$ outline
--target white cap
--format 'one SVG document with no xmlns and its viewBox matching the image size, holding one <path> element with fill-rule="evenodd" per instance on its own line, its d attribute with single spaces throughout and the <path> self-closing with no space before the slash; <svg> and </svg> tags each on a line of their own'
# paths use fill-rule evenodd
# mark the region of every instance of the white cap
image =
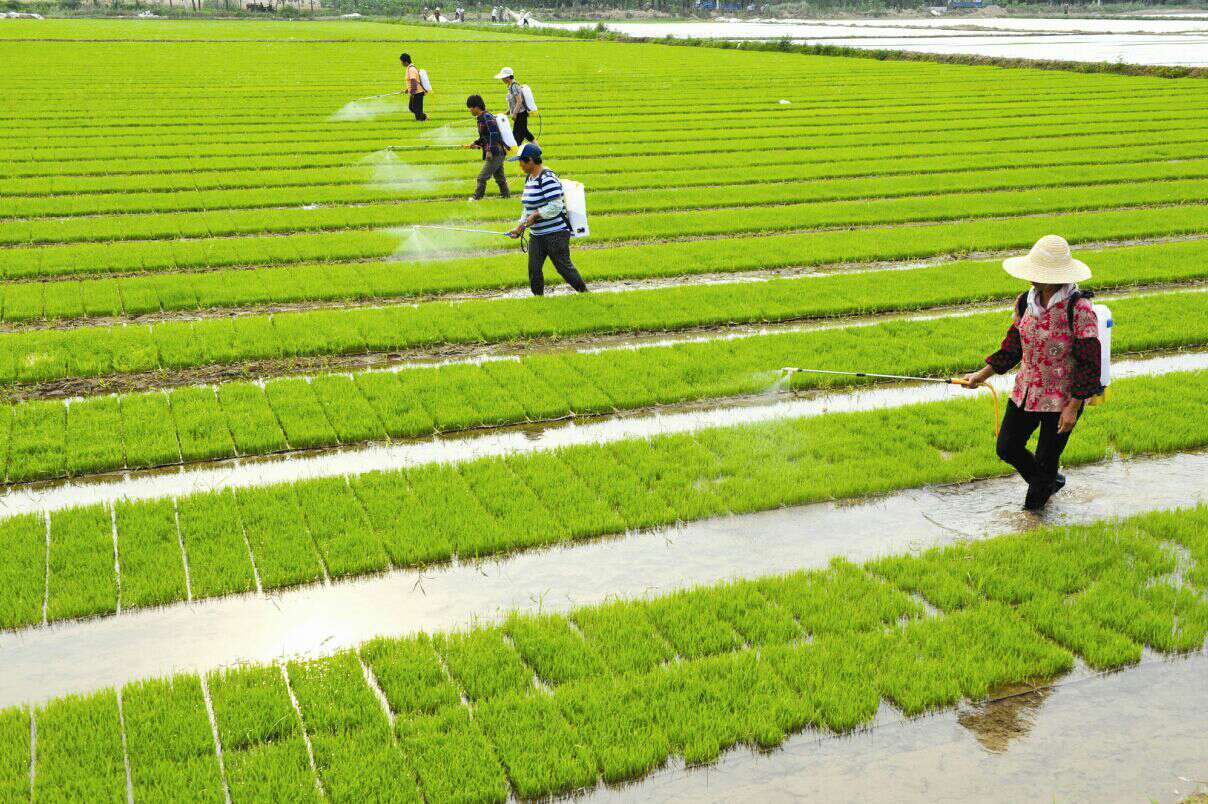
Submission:
<svg viewBox="0 0 1208 804">
<path fill-rule="evenodd" d="M 513 68 L 507 67 L 503 67 L 495 77 L 497 79 L 501 79 L 514 76 Z"/>
</svg>

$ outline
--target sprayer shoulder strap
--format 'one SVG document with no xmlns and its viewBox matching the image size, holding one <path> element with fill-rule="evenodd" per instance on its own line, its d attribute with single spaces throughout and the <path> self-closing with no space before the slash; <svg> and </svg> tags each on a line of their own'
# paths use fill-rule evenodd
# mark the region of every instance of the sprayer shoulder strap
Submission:
<svg viewBox="0 0 1208 804">
<path fill-rule="evenodd" d="M 1072 333 L 1077 334 L 1075 323 L 1075 309 L 1078 302 L 1082 299 L 1089 299 L 1094 297 L 1094 291 L 1087 291 L 1075 290 L 1070 296 L 1067 302 L 1067 318 L 1069 327 Z"/>
</svg>

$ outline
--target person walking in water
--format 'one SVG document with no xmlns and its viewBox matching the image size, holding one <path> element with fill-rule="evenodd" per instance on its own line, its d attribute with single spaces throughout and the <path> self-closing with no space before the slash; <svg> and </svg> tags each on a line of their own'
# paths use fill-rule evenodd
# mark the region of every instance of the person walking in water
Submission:
<svg viewBox="0 0 1208 804">
<path fill-rule="evenodd" d="M 1032 283 L 1032 289 L 1017 298 L 1013 321 L 999 349 L 986 358 L 984 368 L 965 377 L 967 387 L 976 388 L 994 374 L 1003 374 L 1020 364 L 997 442 L 997 456 L 1017 470 L 1028 486 L 1023 508 L 1038 512 L 1067 481 L 1059 471 L 1059 461 L 1087 400 L 1101 392 L 1101 351 L 1096 314 L 1087 294 L 1079 290 L 1077 282 L 1091 278 L 1090 267 L 1072 257 L 1068 243 L 1057 235 L 1041 237 L 1027 256 L 1010 258 L 1002 264 L 1009 275 Z M 1040 428 L 1035 454 L 1026 447 L 1036 429 Z"/>
<path fill-rule="evenodd" d="M 419 70 L 412 62 L 411 57 L 408 53 L 401 53 L 400 61 L 405 70 L 406 93 L 410 96 L 408 106 L 416 121 L 425 122 L 428 118 L 424 111 L 424 97 L 426 93 L 421 78 Z"/>
<path fill-rule="evenodd" d="M 517 161 L 526 178 L 522 197 L 523 213 L 518 225 L 508 234 L 517 239 L 527 230 L 532 233 L 528 248 L 528 269 L 531 293 L 536 296 L 544 295 L 544 264 L 548 256 L 557 271 L 570 286 L 579 292 L 587 292 L 587 286 L 571 260 L 570 251 L 571 230 L 562 185 L 556 174 L 543 165 L 541 148 L 536 143 L 526 143 L 517 155 L 507 161 Z"/>
<path fill-rule="evenodd" d="M 486 111 L 484 99 L 476 94 L 468 97 L 466 103 L 469 113 L 476 118 L 478 138 L 464 148 L 481 148 L 483 164 L 478 176 L 474 195 L 468 200 L 475 201 L 481 200 L 485 194 L 487 181 L 493 177 L 499 188 L 501 197 L 506 198 L 511 196 L 503 165 L 508 150 L 494 115 Z"/>
<path fill-rule="evenodd" d="M 503 67 L 495 77 L 502 80 L 507 87 L 506 102 L 508 113 L 512 122 L 512 132 L 517 144 L 522 146 L 525 141 L 534 142 L 535 138 L 527 126 L 530 110 L 522 87 L 515 79 L 513 70 L 509 67 Z"/>
</svg>

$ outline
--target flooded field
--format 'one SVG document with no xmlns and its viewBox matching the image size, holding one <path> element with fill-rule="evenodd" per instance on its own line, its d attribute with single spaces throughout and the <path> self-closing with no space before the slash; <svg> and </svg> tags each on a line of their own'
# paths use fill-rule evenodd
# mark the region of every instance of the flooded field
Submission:
<svg viewBox="0 0 1208 804">
<path fill-rule="evenodd" d="M 1046 70 L 552 36 L 548 30 L 341 20 L 2 19 L 0 23 L 0 725 L 0 801 L 103 802 L 788 801 L 1181 800 L 1203 790 L 1208 612 L 1208 84 L 1184 71 Z M 1208 19 L 1082 21 L 951 16 L 914 20 L 731 20 L 678 24 L 617 23 L 632 33 L 1189 65 L 1200 63 Z M 1019 457 L 1007 395 L 1026 371 L 1046 371 L 1062 428 L 1075 424 L 1055 477 Z M 508 78 L 517 80 L 542 157 L 502 163 L 507 182 L 474 183 L 481 166 L 514 151 L 494 142 Z M 560 227 L 557 205 L 521 210 L 532 180 L 565 200 L 567 232 L 507 238 L 521 224 Z M 564 236 L 579 279 L 529 261 L 561 250 Z M 989 388 L 957 388 L 970 371 Z"/>
</svg>

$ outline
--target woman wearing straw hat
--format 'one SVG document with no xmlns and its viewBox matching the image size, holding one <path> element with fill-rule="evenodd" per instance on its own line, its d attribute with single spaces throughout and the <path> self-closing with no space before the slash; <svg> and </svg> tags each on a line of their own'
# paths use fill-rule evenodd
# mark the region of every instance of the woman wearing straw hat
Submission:
<svg viewBox="0 0 1208 804">
<path fill-rule="evenodd" d="M 1091 278 L 1089 266 L 1072 258 L 1068 242 L 1057 235 L 1041 237 L 1026 256 L 1006 259 L 1002 265 L 1009 275 L 1031 282 L 1032 288 L 1017 299 L 1013 322 L 998 351 L 986 358 L 986 367 L 966 376 L 967 387 L 975 388 L 994 374 L 1003 374 L 1021 363 L 997 442 L 997 456 L 1014 467 L 1029 485 L 1024 505 L 1026 510 L 1039 511 L 1066 482 L 1058 472 L 1060 457 L 1088 398 L 1099 392 L 1101 354 L 1096 316 L 1088 296 L 1079 291 L 1077 282 Z M 1040 431 L 1035 454 L 1026 448 L 1031 436 L 1039 427 Z"/>
</svg>

